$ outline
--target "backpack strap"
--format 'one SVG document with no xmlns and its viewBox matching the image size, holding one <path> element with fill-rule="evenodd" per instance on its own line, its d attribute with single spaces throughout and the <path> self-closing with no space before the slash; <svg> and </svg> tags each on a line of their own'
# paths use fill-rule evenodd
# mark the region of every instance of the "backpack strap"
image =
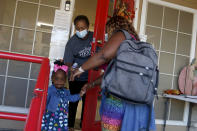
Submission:
<svg viewBox="0 0 197 131">
<path fill-rule="evenodd" d="M 135 36 L 131 34 L 127 31 L 122 29 L 123 30 L 118 30 L 121 31 L 124 33 L 124 34 L 126 38 L 126 40 L 135 40 L 136 42 L 136 40 Z"/>
<path fill-rule="evenodd" d="M 123 32 L 127 40 L 131 39 L 132 38 L 130 34 L 125 30 L 119 30 Z"/>
<path fill-rule="evenodd" d="M 159 99 L 158 96 L 157 89 L 158 91 L 159 79 L 159 70 L 157 65 L 156 68 L 156 83 L 154 88 L 156 89 L 154 89 L 157 100 Z"/>
<path fill-rule="evenodd" d="M 106 69 L 104 74 L 103 79 L 105 79 L 106 75 L 107 74 L 111 71 L 112 65 L 113 65 L 115 60 L 113 58 L 108 65 Z"/>
</svg>

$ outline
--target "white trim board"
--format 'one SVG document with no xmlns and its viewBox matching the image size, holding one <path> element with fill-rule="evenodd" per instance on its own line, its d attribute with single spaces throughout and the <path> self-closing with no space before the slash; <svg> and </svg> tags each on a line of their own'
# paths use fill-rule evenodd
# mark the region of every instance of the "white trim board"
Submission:
<svg viewBox="0 0 197 131">
<path fill-rule="evenodd" d="M 29 108 L 16 107 L 10 106 L 6 106 L 0 105 L 0 111 L 5 112 L 14 113 L 27 114 L 28 114 L 29 110 Z"/>
<path fill-rule="evenodd" d="M 192 59 L 190 59 L 190 63 L 191 62 L 194 57 L 195 59 L 195 52 L 196 44 L 197 30 L 197 12 L 195 14 L 194 12 L 193 23 L 192 37 L 192 43 L 190 51 L 190 56 Z"/>
<path fill-rule="evenodd" d="M 139 14 L 140 0 L 134 0 L 135 2 L 134 8 L 135 10 L 135 15 L 133 25 L 137 31 L 138 20 L 139 16 Z"/>
<path fill-rule="evenodd" d="M 187 126 L 187 122 L 181 121 L 167 120 L 166 123 L 166 125 L 181 126 Z M 156 119 L 156 124 L 164 125 L 162 124 L 164 124 L 164 120 Z"/>
<path fill-rule="evenodd" d="M 187 122 L 179 121 L 168 120 L 167 122 L 166 120 L 166 125 L 177 126 L 181 126 L 186 127 L 187 126 Z M 158 125 L 163 125 L 164 124 L 164 120 L 158 120 L 157 118 L 156 123 Z M 191 123 L 192 128 L 193 127 L 197 127 L 197 123 Z"/>
<path fill-rule="evenodd" d="M 141 18 L 140 29 L 140 34 L 139 32 L 140 35 L 145 34 L 145 30 L 146 20 L 146 16 L 147 12 L 146 14 L 147 10 L 147 6 L 148 2 L 147 0 L 143 0 L 142 10 L 141 14 Z"/>
</svg>

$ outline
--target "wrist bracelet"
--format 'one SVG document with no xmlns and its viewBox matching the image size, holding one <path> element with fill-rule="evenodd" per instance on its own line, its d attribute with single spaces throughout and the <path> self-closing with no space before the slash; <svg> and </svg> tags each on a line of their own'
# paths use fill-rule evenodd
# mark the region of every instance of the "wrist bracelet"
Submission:
<svg viewBox="0 0 197 131">
<path fill-rule="evenodd" d="M 86 72 L 82 69 L 81 65 L 80 68 L 78 70 L 83 73 L 84 72 Z"/>
<path fill-rule="evenodd" d="M 95 85 L 95 82 L 92 82 L 92 87 L 96 86 Z"/>
</svg>

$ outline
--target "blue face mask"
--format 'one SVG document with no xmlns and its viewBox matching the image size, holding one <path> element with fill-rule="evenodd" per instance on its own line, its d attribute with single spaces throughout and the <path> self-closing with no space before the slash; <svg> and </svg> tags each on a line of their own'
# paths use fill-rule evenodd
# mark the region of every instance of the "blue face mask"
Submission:
<svg viewBox="0 0 197 131">
<path fill-rule="evenodd" d="M 87 34 L 88 33 L 87 29 L 80 31 L 76 31 L 76 35 L 80 38 L 84 38 Z"/>
</svg>

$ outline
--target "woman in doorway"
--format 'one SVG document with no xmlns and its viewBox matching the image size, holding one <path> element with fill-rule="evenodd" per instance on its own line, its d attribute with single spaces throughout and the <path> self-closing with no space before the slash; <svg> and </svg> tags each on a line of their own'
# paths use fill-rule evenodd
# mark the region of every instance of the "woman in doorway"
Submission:
<svg viewBox="0 0 197 131">
<path fill-rule="evenodd" d="M 83 15 L 79 15 L 74 19 L 74 23 L 76 31 L 76 34 L 70 38 L 65 48 L 64 58 L 64 62 L 68 67 L 69 65 L 69 76 L 74 70 L 74 68 L 78 68 L 77 67 L 82 65 L 85 61 L 87 61 L 90 56 L 91 52 L 91 44 L 93 37 L 93 32 L 88 31 L 89 27 L 89 21 L 87 17 Z M 73 94 L 78 94 L 86 82 L 87 84 L 88 76 L 88 72 L 86 71 L 79 77 L 75 79 L 73 80 L 75 81 L 69 81 L 69 85 L 70 93 Z M 69 116 L 68 123 L 70 130 L 74 130 L 74 128 L 76 113 L 78 104 L 78 100 L 77 102 L 70 102 L 69 107 Z M 81 120 L 80 127 L 82 122 L 83 117 L 83 113 L 85 98 L 85 94 L 82 99 L 82 107 Z"/>
<path fill-rule="evenodd" d="M 149 109 L 148 105 L 139 105 L 135 104 L 127 103 L 122 100 L 111 95 L 106 96 L 104 91 L 106 90 L 102 89 L 102 100 L 100 110 L 101 120 L 102 126 L 102 130 L 105 131 L 146 131 L 148 127 L 147 128 L 149 121 L 149 113 L 150 109 Z M 72 79 L 77 76 L 81 75 L 83 72 L 100 66 L 112 60 L 116 55 L 116 53 L 122 41 L 123 41 L 127 38 L 125 32 L 126 31 L 135 39 L 139 42 L 139 38 L 134 28 L 131 23 L 128 22 L 124 17 L 118 16 L 114 16 L 107 22 L 106 26 L 107 32 L 109 36 L 109 40 L 106 44 L 103 49 L 98 52 L 82 65 L 79 69 L 74 72 Z M 155 125 L 154 112 L 155 111 L 151 110 L 152 111 L 150 119 L 150 130 L 155 130 Z M 92 85 L 99 84 L 99 80 L 98 80 L 92 84 L 86 84 L 85 87 L 87 87 Z"/>
</svg>

